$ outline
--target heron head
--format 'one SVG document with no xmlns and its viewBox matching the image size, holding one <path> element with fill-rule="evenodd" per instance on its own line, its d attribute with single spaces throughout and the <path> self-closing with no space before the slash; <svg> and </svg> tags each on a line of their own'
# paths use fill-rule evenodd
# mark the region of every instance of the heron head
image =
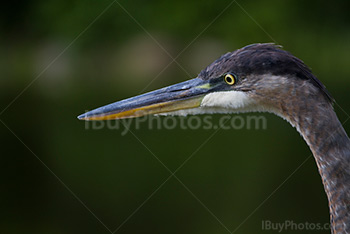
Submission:
<svg viewBox="0 0 350 234">
<path fill-rule="evenodd" d="M 174 115 L 217 113 L 233 113 L 253 111 L 271 111 L 278 114 L 282 106 L 294 99 L 300 102 L 300 98 L 309 95 L 321 94 L 325 99 L 332 100 L 332 98 L 323 85 L 311 72 L 303 62 L 274 44 L 253 44 L 225 54 L 201 71 L 197 78 L 163 88 L 144 94 L 110 104 L 93 110 L 77 117 L 83 120 L 96 120 L 117 119 L 138 117 L 151 114 Z"/>
</svg>

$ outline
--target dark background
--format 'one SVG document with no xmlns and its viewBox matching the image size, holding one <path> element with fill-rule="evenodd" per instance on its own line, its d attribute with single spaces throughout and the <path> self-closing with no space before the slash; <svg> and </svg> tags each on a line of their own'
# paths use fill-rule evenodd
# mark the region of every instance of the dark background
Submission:
<svg viewBox="0 0 350 234">
<path fill-rule="evenodd" d="M 311 153 L 301 136 L 285 121 L 270 114 L 263 114 L 267 119 L 267 130 L 217 130 L 149 129 L 145 123 L 138 130 L 133 124 L 132 133 L 121 135 L 122 129 L 85 130 L 85 123 L 75 117 L 89 109 L 194 77 L 207 65 L 222 54 L 255 42 L 276 42 L 308 64 L 337 100 L 335 108 L 341 122 L 346 121 L 350 108 L 349 100 L 350 2 L 345 0 L 329 1 L 276 0 L 270 1 L 222 1 L 123 1 L 118 2 L 73 0 L 69 1 L 5 1 L 0 8 L 0 71 L 1 192 L 0 233 L 110 233 L 118 228 L 117 233 L 230 233 L 261 233 L 264 219 L 278 224 L 289 220 L 298 223 L 327 223 L 329 219 L 327 201 L 316 165 L 312 157 L 299 167 Z M 170 174 L 156 157 L 173 172 L 192 155 L 189 161 L 175 173 L 185 186 L 173 177 L 167 180 Z M 175 58 L 183 69 L 174 62 L 158 75 L 172 60 L 165 50 Z M 317 231 L 303 230 L 304 233 L 329 233 L 330 231 Z M 350 126 L 348 121 L 343 127 L 350 133 Z M 216 114 L 215 121 L 222 117 Z M 285 233 L 295 233 L 289 229 Z"/>
</svg>

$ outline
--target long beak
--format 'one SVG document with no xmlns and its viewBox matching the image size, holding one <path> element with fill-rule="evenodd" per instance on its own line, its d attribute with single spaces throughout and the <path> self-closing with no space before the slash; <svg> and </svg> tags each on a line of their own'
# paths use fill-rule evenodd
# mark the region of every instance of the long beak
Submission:
<svg viewBox="0 0 350 234">
<path fill-rule="evenodd" d="M 179 110 L 199 107 L 204 96 L 212 90 L 214 84 L 210 84 L 208 80 L 203 80 L 199 78 L 195 78 L 184 82 L 173 85 L 147 93 L 120 101 L 95 109 L 79 116 L 78 119 L 83 120 L 106 120 L 115 119 L 132 118 L 152 114 L 159 114 Z"/>
</svg>

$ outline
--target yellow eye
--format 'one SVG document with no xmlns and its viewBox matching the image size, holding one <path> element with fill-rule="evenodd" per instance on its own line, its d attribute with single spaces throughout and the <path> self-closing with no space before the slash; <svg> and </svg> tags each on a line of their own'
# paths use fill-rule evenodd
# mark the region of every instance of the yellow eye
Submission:
<svg viewBox="0 0 350 234">
<path fill-rule="evenodd" d="M 236 83 L 236 79 L 234 75 L 230 74 L 226 74 L 224 77 L 225 82 L 229 85 L 232 85 Z"/>
</svg>

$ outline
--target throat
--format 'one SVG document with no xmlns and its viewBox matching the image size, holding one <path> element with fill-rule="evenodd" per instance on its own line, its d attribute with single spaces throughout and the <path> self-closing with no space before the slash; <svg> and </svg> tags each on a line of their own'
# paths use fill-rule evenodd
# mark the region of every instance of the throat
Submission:
<svg viewBox="0 0 350 234">
<path fill-rule="evenodd" d="M 307 143 L 313 154 L 318 167 L 319 172 L 321 176 L 325 191 L 327 195 L 329 204 L 331 219 L 332 233 L 350 233 L 350 141 L 344 129 L 338 119 L 330 103 L 326 102 L 320 105 L 307 108 L 307 106 L 301 107 L 304 110 L 292 111 L 285 110 L 284 116 L 288 116 L 287 120 L 296 127 Z M 303 113 L 298 116 L 292 115 L 289 113 Z"/>
</svg>

